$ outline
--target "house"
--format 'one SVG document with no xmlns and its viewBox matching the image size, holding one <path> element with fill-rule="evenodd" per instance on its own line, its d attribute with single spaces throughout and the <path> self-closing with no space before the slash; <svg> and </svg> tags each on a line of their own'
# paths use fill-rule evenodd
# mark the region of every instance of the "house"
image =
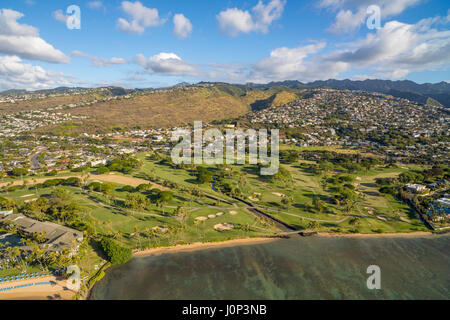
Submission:
<svg viewBox="0 0 450 320">
<path fill-rule="evenodd" d="M 405 190 L 412 193 L 420 193 L 424 192 L 428 190 L 426 186 L 419 184 L 408 184 L 405 186 Z"/>
<path fill-rule="evenodd" d="M 94 167 L 101 165 L 105 165 L 107 164 L 107 160 L 105 158 L 104 160 L 100 160 L 94 161 L 91 162 L 91 166 Z"/>
</svg>

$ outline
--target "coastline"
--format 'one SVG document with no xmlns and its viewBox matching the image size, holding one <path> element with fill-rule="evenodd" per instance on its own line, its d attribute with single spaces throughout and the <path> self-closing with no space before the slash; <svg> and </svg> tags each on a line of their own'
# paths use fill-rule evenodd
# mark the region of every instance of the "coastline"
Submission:
<svg viewBox="0 0 450 320">
<path fill-rule="evenodd" d="M 337 238 L 415 238 L 435 235 L 431 232 L 423 232 L 403 233 L 393 233 L 371 234 L 359 234 L 361 233 L 353 234 L 343 234 L 335 233 L 337 234 L 324 232 L 322 233 L 318 233 L 317 235 L 318 237 Z"/>
<path fill-rule="evenodd" d="M 14 290 L 8 292 L 0 293 L 0 300 L 71 300 L 75 293 L 69 290 L 65 285 L 65 280 L 53 276 L 48 277 L 11 283 L 8 285 L 19 285 L 36 282 L 46 282 L 53 281 L 54 285 L 48 285 L 36 286 Z M 271 237 L 261 237 L 257 238 L 250 238 L 229 240 L 217 242 L 199 242 L 190 244 L 178 245 L 170 247 L 162 247 L 133 252 L 133 258 L 140 258 L 185 252 L 191 252 L 216 248 L 221 248 L 259 244 L 283 240 L 283 238 Z M 416 232 L 414 233 L 396 233 L 374 234 L 345 234 L 319 233 L 314 237 L 331 238 L 353 238 L 357 239 L 372 238 L 419 238 L 434 235 L 430 232 Z M 82 299 L 88 301 L 92 290 L 92 287 Z M 7 286 L 5 283 L 0 288 Z"/>
<path fill-rule="evenodd" d="M 238 239 L 215 242 L 198 242 L 191 244 L 178 245 L 169 247 L 162 247 L 154 248 L 138 251 L 133 251 L 133 258 L 146 257 L 171 253 L 188 252 L 208 249 L 213 248 L 231 247 L 235 246 L 248 245 L 272 242 L 284 239 L 280 237 L 260 237 L 258 238 L 254 238 Z M 313 236 L 314 237 L 341 238 L 415 238 L 428 236 L 432 236 L 434 234 L 430 232 L 398 233 L 368 234 L 342 234 L 327 233 L 323 232 Z"/>
<path fill-rule="evenodd" d="M 140 251 L 133 251 L 133 258 L 146 257 L 159 255 L 163 254 L 185 252 L 195 251 L 208 249 L 213 248 L 217 248 L 247 245 L 266 243 L 276 241 L 281 239 L 279 238 L 270 238 L 261 237 L 257 238 L 250 238 L 229 240 L 217 242 L 198 242 L 191 244 L 178 245 L 170 247 L 165 247 L 153 248 Z"/>
<path fill-rule="evenodd" d="M 225 248 L 229 247 L 250 245 L 268 243 L 285 239 L 280 237 L 259 237 L 257 238 L 250 238 L 229 240 L 214 242 L 200 242 L 189 244 L 179 245 L 168 247 L 153 248 L 139 251 L 137 250 L 133 251 L 132 258 L 141 258 L 186 252 L 193 252 L 215 248 Z M 374 234 L 344 234 L 322 233 L 318 233 L 312 237 L 333 238 L 353 238 L 357 239 L 372 238 L 417 238 L 435 235 L 430 232 L 415 232 L 413 233 L 396 233 Z M 91 288 L 84 297 L 85 300 L 89 300 L 93 288 Z"/>
</svg>

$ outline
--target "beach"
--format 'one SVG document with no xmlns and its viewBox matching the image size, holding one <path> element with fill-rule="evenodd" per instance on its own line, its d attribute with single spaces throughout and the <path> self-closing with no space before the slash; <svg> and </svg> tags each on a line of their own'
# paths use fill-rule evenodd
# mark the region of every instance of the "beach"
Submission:
<svg viewBox="0 0 450 320">
<path fill-rule="evenodd" d="M 318 233 L 317 236 L 320 237 L 343 238 L 341 237 L 350 238 L 412 238 L 430 236 L 434 234 L 430 232 L 414 232 L 412 233 L 384 233 L 380 234 L 376 233 L 372 234 L 362 234 L 356 233 L 356 234 L 322 233 Z"/>
<path fill-rule="evenodd" d="M 161 247 L 138 251 L 133 251 L 133 257 L 146 257 L 156 255 L 171 253 L 185 252 L 209 249 L 211 248 L 228 247 L 247 245 L 258 244 L 276 241 L 279 240 L 283 240 L 283 238 L 271 237 L 264 238 L 263 236 L 259 238 L 255 238 L 239 239 L 216 242 L 199 242 L 191 244 L 178 245 L 169 247 Z M 413 233 L 394 233 L 372 234 L 351 234 L 319 233 L 314 237 L 341 238 L 414 238 L 434 235 L 430 232 L 415 232 Z"/>
<path fill-rule="evenodd" d="M 0 284 L 0 288 L 11 287 L 28 284 L 46 282 L 51 282 L 54 284 L 48 285 L 36 285 L 29 287 L 10 290 L 11 291 L 0 292 L 0 300 L 72 300 L 72 298 L 75 294 L 75 292 L 70 290 L 66 287 L 66 281 L 60 277 L 50 276 L 46 277 L 30 279 L 5 283 Z"/>
<path fill-rule="evenodd" d="M 249 238 L 245 239 L 239 239 L 217 242 L 204 243 L 200 242 L 195 243 L 191 244 L 180 245 L 169 247 L 165 247 L 155 248 L 139 251 L 133 251 L 133 257 L 145 257 L 169 253 L 173 253 L 194 251 L 208 249 L 212 248 L 225 247 L 237 246 L 257 244 L 265 243 L 275 241 L 280 239 L 277 238 Z"/>
</svg>

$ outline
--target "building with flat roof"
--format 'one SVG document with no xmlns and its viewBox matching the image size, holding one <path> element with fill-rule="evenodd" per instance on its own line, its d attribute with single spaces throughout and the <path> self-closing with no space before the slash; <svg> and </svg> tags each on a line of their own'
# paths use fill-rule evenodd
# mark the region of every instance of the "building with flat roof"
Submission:
<svg viewBox="0 0 450 320">
<path fill-rule="evenodd" d="M 73 249 L 78 250 L 80 243 L 84 240 L 83 232 L 50 222 L 43 222 L 29 218 L 20 214 L 11 214 L 4 216 L 0 216 L 0 223 L 7 221 L 11 222 L 17 225 L 20 230 L 27 235 L 31 235 L 34 233 L 41 233 L 45 235 L 46 240 L 45 244 L 49 250 L 58 251 L 65 249 Z"/>
</svg>

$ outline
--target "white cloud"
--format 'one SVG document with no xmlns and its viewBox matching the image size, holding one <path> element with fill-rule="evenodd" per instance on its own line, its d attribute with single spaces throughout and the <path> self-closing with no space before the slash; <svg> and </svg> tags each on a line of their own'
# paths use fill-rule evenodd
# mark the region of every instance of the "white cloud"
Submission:
<svg viewBox="0 0 450 320">
<path fill-rule="evenodd" d="M 142 34 L 146 28 L 151 27 L 155 27 L 164 24 L 165 20 L 160 18 L 158 10 L 153 8 L 148 8 L 142 5 L 142 3 L 138 1 L 135 2 L 123 1 L 121 5 L 123 10 L 131 19 L 130 21 L 123 18 L 118 18 L 117 25 L 120 30 L 125 32 Z"/>
<path fill-rule="evenodd" d="M 381 11 L 381 18 L 382 20 L 394 17 L 407 9 L 424 1 L 425 0 L 321 0 L 318 5 L 319 7 L 328 9 L 337 13 L 335 22 L 328 30 L 333 33 L 343 33 L 355 31 L 363 25 L 368 17 L 367 8 L 372 5 L 376 5 L 380 7 Z"/>
<path fill-rule="evenodd" d="M 192 24 L 188 18 L 187 18 L 182 14 L 176 14 L 173 19 L 174 27 L 174 34 L 179 38 L 186 38 L 190 36 L 192 32 L 193 27 Z"/>
<path fill-rule="evenodd" d="M 328 79 L 339 75 L 339 73 L 347 71 L 349 67 L 347 63 L 335 62 L 326 62 L 322 61 L 315 55 L 326 47 L 326 42 L 321 42 L 295 48 L 288 48 L 284 47 L 276 49 L 271 52 L 270 57 L 264 59 L 252 65 L 251 70 L 248 77 L 249 81 L 256 82 L 278 81 L 287 80 L 293 80 L 308 81 Z"/>
<path fill-rule="evenodd" d="M 221 81 L 235 83 L 244 83 L 248 82 L 265 83 L 272 81 L 297 80 L 304 81 L 324 80 L 335 77 L 349 69 L 349 64 L 342 62 L 329 62 L 321 60 L 319 54 L 326 46 L 325 41 L 311 44 L 294 48 L 283 47 L 272 50 L 269 57 L 260 60 L 249 65 L 245 65 L 237 63 L 226 64 L 210 63 L 206 65 L 206 70 L 202 75 L 212 81 Z"/>
<path fill-rule="evenodd" d="M 47 89 L 62 86 L 74 86 L 74 80 L 72 76 L 63 74 L 63 73 L 44 70 L 42 67 L 29 64 L 22 63 L 22 60 L 17 56 L 0 56 L 0 87 L 2 90 L 15 89 L 19 88 L 28 90 Z"/>
<path fill-rule="evenodd" d="M 32 26 L 17 23 L 19 22 L 16 21 L 20 19 L 25 15 L 21 13 L 13 10 L 7 9 L 0 9 L 0 34 L 3 35 L 26 36 L 30 36 L 37 37 L 39 33 L 38 29 Z"/>
<path fill-rule="evenodd" d="M 25 24 L 21 24 L 16 21 L 20 19 L 24 16 L 22 13 L 8 9 L 0 9 L 0 53 L 11 55 L 15 55 L 25 59 L 38 60 L 54 63 L 69 63 L 70 59 L 66 55 L 49 44 L 39 37 L 39 32 L 37 28 Z"/>
<path fill-rule="evenodd" d="M 361 68 L 365 68 L 369 67 L 385 77 L 402 78 L 412 72 L 448 68 L 450 64 L 450 31 L 446 30 L 440 31 L 436 29 L 432 28 L 433 23 L 430 24 L 430 19 L 424 19 L 415 24 L 408 24 L 395 21 L 391 21 L 386 24 L 374 34 L 370 33 L 363 39 L 354 44 L 355 48 L 336 51 L 327 56 L 325 60 L 329 61 L 349 63 L 352 67 Z M 445 22 L 445 19 L 438 17 L 434 22 Z"/>
<path fill-rule="evenodd" d="M 129 63 L 126 59 L 113 57 L 108 59 L 89 55 L 80 51 L 74 50 L 71 55 L 75 57 L 81 57 L 89 59 L 95 67 L 110 67 L 114 65 L 121 65 Z"/>
<path fill-rule="evenodd" d="M 259 0 L 258 4 L 252 8 L 252 14 L 248 11 L 241 10 L 237 8 L 230 8 L 219 13 L 216 17 L 219 23 L 220 30 L 226 34 L 232 36 L 236 36 L 242 33 L 258 32 L 267 33 L 271 24 L 282 16 L 286 2 L 286 0 L 272 0 L 265 6 L 261 0 Z"/>
<path fill-rule="evenodd" d="M 292 49 L 284 47 L 276 49 L 272 51 L 269 58 L 266 58 L 253 65 L 253 72 L 256 74 L 262 74 L 266 77 L 272 79 L 290 79 L 296 76 L 300 73 L 306 71 L 306 67 L 304 59 L 309 55 L 317 53 L 325 47 L 327 43 L 318 43 L 305 46 L 302 46 Z"/>
<path fill-rule="evenodd" d="M 242 11 L 236 8 L 232 8 L 227 10 L 220 13 L 217 17 L 219 23 L 219 27 L 221 31 L 231 36 L 236 36 L 241 33 L 250 33 L 254 28 L 254 23 L 252 17 L 248 11 Z"/>
<path fill-rule="evenodd" d="M 68 17 L 69 16 L 65 15 L 61 9 L 54 11 L 52 15 L 54 18 L 56 20 L 66 24 Z"/>
<path fill-rule="evenodd" d="M 450 32 L 445 24 L 450 23 L 450 15 L 444 17 L 437 17 L 424 19 L 414 24 L 407 24 L 396 21 L 387 22 L 383 27 L 374 33 L 370 33 L 364 38 L 353 43 L 337 44 L 337 47 L 346 48 L 323 53 L 326 47 L 324 41 L 294 48 L 285 47 L 274 49 L 268 57 L 252 64 L 248 67 L 236 64 L 209 64 L 210 70 L 205 74 L 212 80 L 218 81 L 251 82 L 265 83 L 270 81 L 293 80 L 299 80 L 304 82 L 334 78 L 340 78 L 342 74 L 351 71 L 354 79 L 380 78 L 389 79 L 399 79 L 404 78 L 413 72 L 436 70 L 450 70 Z M 436 27 L 442 26 L 441 31 Z"/>
<path fill-rule="evenodd" d="M 168 75 L 172 75 L 199 76 L 200 72 L 194 64 L 183 61 L 179 56 L 174 53 L 167 53 L 163 52 L 148 58 L 141 54 L 138 54 L 135 58 L 134 62 L 144 68 L 144 73 L 155 74 Z"/>
<path fill-rule="evenodd" d="M 104 6 L 102 2 L 103 1 L 92 1 L 88 2 L 87 6 L 91 9 L 97 9 L 95 10 L 101 9 L 103 8 L 104 10 Z"/>
</svg>

